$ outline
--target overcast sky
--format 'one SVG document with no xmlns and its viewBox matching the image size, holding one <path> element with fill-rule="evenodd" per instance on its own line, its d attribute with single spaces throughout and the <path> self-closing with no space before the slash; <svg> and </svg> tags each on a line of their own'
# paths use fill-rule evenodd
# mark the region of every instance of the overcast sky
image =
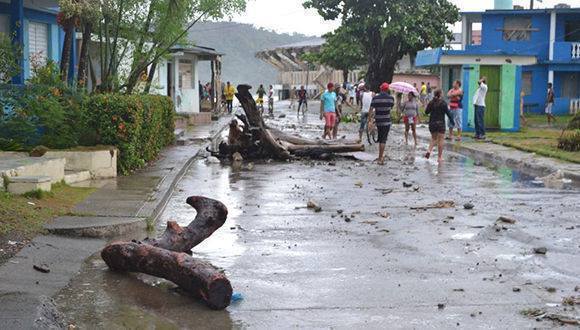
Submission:
<svg viewBox="0 0 580 330">
<path fill-rule="evenodd" d="M 233 21 L 252 24 L 256 26 L 279 32 L 291 33 L 295 32 L 310 35 L 320 35 L 333 30 L 339 25 L 335 22 L 327 22 L 322 20 L 315 10 L 305 10 L 302 6 L 303 0 L 248 0 L 248 3 L 246 12 L 233 18 Z M 492 9 L 494 0 L 450 0 L 454 3 L 462 10 L 467 11 Z M 566 3 L 574 7 L 580 7 L 580 0 L 543 0 L 543 2 L 536 1 L 535 8 L 550 8 L 559 3 Z M 514 0 L 514 4 L 529 7 L 530 0 Z"/>
</svg>

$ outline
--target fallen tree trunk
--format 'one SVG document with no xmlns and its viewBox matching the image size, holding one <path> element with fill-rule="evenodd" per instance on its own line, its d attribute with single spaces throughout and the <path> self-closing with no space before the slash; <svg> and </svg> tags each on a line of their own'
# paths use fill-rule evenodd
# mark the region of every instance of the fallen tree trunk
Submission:
<svg viewBox="0 0 580 330">
<path fill-rule="evenodd" d="M 207 262 L 191 257 L 191 249 L 207 238 L 225 223 L 228 212 L 226 206 L 219 201 L 203 197 L 194 196 L 187 199 L 187 203 L 196 209 L 197 214 L 194 220 L 185 228 L 181 227 L 176 222 L 168 222 L 166 231 L 157 239 L 146 238 L 143 242 L 116 242 L 108 245 L 101 251 L 101 256 L 111 270 L 122 272 L 139 272 L 163 278 L 168 280 L 178 285 L 185 291 L 206 302 L 211 309 L 224 309 L 229 305 L 232 293 L 231 284 L 221 270 Z"/>
<path fill-rule="evenodd" d="M 232 288 L 230 282 L 220 270 L 209 263 L 194 258 L 185 253 L 179 253 L 141 243 L 131 242 L 120 242 L 111 244 L 104 248 L 101 254 L 103 259 L 111 270 L 119 272 L 138 272 L 166 279 L 176 284 L 185 291 L 206 302 L 209 307 L 217 310 L 226 308 L 230 304 L 232 293 Z"/>
<path fill-rule="evenodd" d="M 338 153 L 353 152 L 364 151 L 364 145 L 360 144 L 356 145 L 305 145 L 285 144 L 286 148 L 291 152 L 295 154 L 298 153 L 323 152 L 330 153 Z"/>
<path fill-rule="evenodd" d="M 260 158 L 272 158 L 285 160 L 291 157 L 291 155 L 301 156 L 316 157 L 322 154 L 330 154 L 338 152 L 345 152 L 360 151 L 364 150 L 364 146 L 355 141 L 341 140 L 336 140 L 332 141 L 307 139 L 297 136 L 290 135 L 277 129 L 269 128 L 264 121 L 261 113 L 256 106 L 256 104 L 250 92 L 251 86 L 247 85 L 238 85 L 236 95 L 246 115 L 237 117 L 245 124 L 241 135 L 235 131 L 236 136 L 244 137 L 244 139 L 239 138 L 235 142 L 234 135 L 230 136 L 229 143 L 222 143 L 219 148 L 219 156 L 231 159 L 235 152 L 239 152 L 243 158 L 249 159 Z"/>
</svg>

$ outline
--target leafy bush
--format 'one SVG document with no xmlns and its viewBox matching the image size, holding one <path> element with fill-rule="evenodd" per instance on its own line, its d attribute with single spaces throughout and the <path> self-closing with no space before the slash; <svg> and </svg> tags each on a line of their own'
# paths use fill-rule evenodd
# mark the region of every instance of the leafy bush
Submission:
<svg viewBox="0 0 580 330">
<path fill-rule="evenodd" d="M 174 111 L 171 99 L 163 96 L 147 95 L 102 94 L 91 96 L 85 106 L 90 117 L 89 126 L 96 131 L 97 144 L 114 145 L 120 150 L 120 156 L 118 166 L 120 172 L 126 174 L 157 158 L 162 148 L 173 142 L 174 136 Z"/>
<path fill-rule="evenodd" d="M 562 136 L 558 140 L 558 148 L 565 151 L 576 152 L 580 151 L 580 129 L 573 129 L 575 130 L 570 130 L 563 132 Z"/>
<path fill-rule="evenodd" d="M 82 106 L 87 96 L 70 89 L 47 85 L 31 85 L 21 86 L 5 85 L 0 88 L 0 139 L 2 148 L 8 148 L 13 149 L 17 148 L 27 150 L 37 145 L 41 144 L 53 149 L 60 149 L 92 143 L 92 141 L 84 141 L 84 132 L 86 128 L 86 120 Z"/>
</svg>

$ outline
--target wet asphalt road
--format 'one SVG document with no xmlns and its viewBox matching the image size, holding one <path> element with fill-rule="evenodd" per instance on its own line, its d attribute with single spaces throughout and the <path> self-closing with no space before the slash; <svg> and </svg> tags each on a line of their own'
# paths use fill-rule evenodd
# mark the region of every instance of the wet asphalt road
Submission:
<svg viewBox="0 0 580 330">
<path fill-rule="evenodd" d="M 540 322 L 520 314 L 524 310 L 535 307 L 579 318 L 577 308 L 561 306 L 563 297 L 580 295 L 574 288 L 580 284 L 580 220 L 579 191 L 574 189 L 550 189 L 532 183 L 533 178 L 507 168 L 487 167 L 463 156 L 449 153 L 443 166 L 421 158 L 422 150 L 401 145 L 401 136 L 391 135 L 388 148 L 391 160 L 384 166 L 353 160 L 277 162 L 237 166 L 208 164 L 202 159 L 192 165 L 175 192 L 157 227 L 161 232 L 167 220 L 175 220 L 186 226 L 196 214 L 184 201 L 188 195 L 202 195 L 221 200 L 229 207 L 228 221 L 212 237 L 193 250 L 196 255 L 224 268 L 234 287 L 244 298 L 224 311 L 215 312 L 180 294 L 168 283 L 146 276 L 128 276 L 109 272 L 98 255 L 88 261 L 78 279 L 58 297 L 58 304 L 72 322 L 82 328 L 205 328 L 209 329 L 236 328 L 499 328 L 553 327 L 559 325 L 547 320 Z M 276 121 L 280 126 L 310 135 L 316 133 L 320 122 L 312 115 L 305 120 L 291 116 Z M 456 207 L 441 209 L 414 209 L 444 200 L 453 201 Z M 323 208 L 320 213 L 304 208 L 311 198 Z M 515 224 L 495 223 L 500 215 L 516 219 Z M 547 247 L 547 255 L 533 254 L 535 247 Z M 475 209 L 465 210 L 462 204 L 472 202 Z M 413 184 L 408 189 L 402 182 Z"/>
</svg>

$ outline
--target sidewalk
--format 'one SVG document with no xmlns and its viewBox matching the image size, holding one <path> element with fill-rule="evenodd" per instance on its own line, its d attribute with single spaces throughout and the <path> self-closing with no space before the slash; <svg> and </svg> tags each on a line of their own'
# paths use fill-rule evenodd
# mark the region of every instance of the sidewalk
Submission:
<svg viewBox="0 0 580 330">
<path fill-rule="evenodd" d="M 58 293 L 80 270 L 84 260 L 100 250 L 107 242 L 107 237 L 117 237 L 127 233 L 145 229 L 148 222 L 154 222 L 165 206 L 174 188 L 198 153 L 204 149 L 207 142 L 221 133 L 229 118 L 223 119 L 187 132 L 184 137 L 190 144 L 169 147 L 164 150 L 157 162 L 131 175 L 89 184 L 97 185 L 98 190 L 73 209 L 74 215 L 57 218 L 45 227 L 52 235 L 38 236 L 13 258 L 0 267 L 0 328 L 30 328 L 65 327 L 59 322 L 58 312 L 54 306 L 51 297 Z M 50 273 L 43 273 L 33 269 L 34 265 L 45 265 L 50 269 Z"/>
<path fill-rule="evenodd" d="M 518 169 L 524 172 L 537 176 L 546 176 L 560 171 L 565 178 L 573 180 L 576 184 L 580 184 L 580 164 L 571 163 L 552 158 L 542 156 L 489 142 L 480 142 L 464 136 L 462 143 L 456 142 L 446 141 L 445 144 L 446 149 L 469 156 L 480 161 L 486 161 L 501 165 L 505 165 L 511 168 Z M 421 126 L 417 128 L 418 138 L 426 142 L 430 141 L 430 134 L 427 127 Z M 403 134 L 403 127 L 395 124 L 394 128 L 398 133 Z"/>
</svg>

